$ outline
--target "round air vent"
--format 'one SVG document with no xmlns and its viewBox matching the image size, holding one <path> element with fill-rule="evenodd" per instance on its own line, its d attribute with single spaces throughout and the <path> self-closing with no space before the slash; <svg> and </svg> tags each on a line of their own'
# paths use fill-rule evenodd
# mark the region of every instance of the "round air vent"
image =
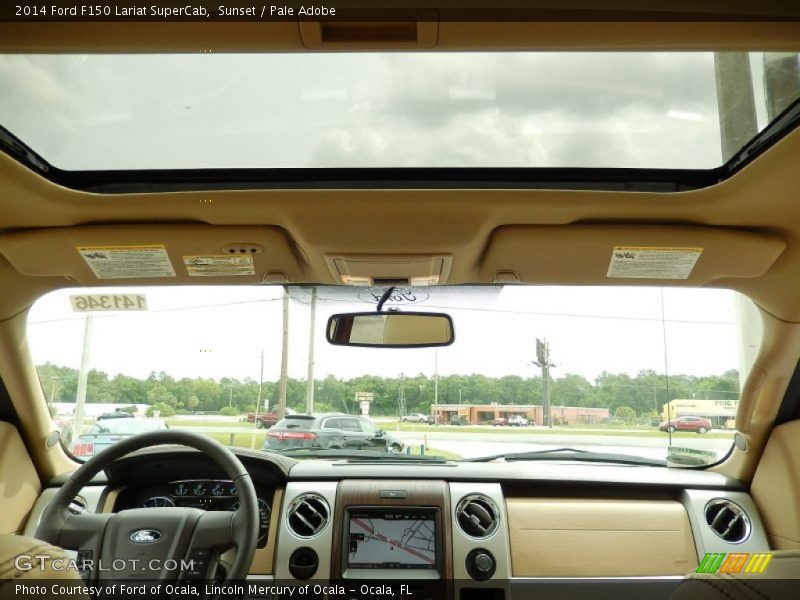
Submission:
<svg viewBox="0 0 800 600">
<path fill-rule="evenodd" d="M 499 512 L 494 502 L 487 496 L 480 494 L 473 494 L 463 497 L 456 507 L 456 520 L 461 530 L 470 537 L 480 539 L 488 537 L 496 531 L 499 525 Z"/>
<path fill-rule="evenodd" d="M 729 543 L 736 544 L 743 542 L 749 537 L 751 529 L 750 519 L 745 512 L 738 504 L 726 499 L 713 499 L 705 506 L 705 518 L 708 525 L 717 536 Z"/>
<path fill-rule="evenodd" d="M 312 493 L 302 494 L 295 499 L 290 506 L 287 513 L 288 527 L 295 535 L 304 538 L 311 538 L 320 533 L 328 523 L 330 514 L 328 504 L 322 496 Z"/>
</svg>

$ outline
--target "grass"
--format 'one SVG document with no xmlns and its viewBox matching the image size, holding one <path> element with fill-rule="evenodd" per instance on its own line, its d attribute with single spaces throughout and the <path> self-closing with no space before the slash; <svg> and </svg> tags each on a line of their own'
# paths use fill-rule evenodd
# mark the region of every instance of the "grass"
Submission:
<svg viewBox="0 0 800 600">
<path fill-rule="evenodd" d="M 250 448 L 253 437 L 252 433 L 248 432 L 244 433 L 228 433 L 204 432 L 204 434 L 227 446 L 237 446 L 246 448 Z M 255 443 L 253 447 L 260 450 L 263 446 L 266 438 L 266 434 L 262 429 L 255 433 Z M 230 442 L 233 437 L 233 443 Z"/>
<path fill-rule="evenodd" d="M 240 421 L 210 420 L 191 419 L 191 418 L 186 419 L 173 417 L 165 419 L 165 420 L 170 427 L 176 426 L 184 428 L 193 427 L 212 427 L 216 426 L 225 427 L 235 427 L 245 429 L 254 429 L 254 424 Z"/>
</svg>

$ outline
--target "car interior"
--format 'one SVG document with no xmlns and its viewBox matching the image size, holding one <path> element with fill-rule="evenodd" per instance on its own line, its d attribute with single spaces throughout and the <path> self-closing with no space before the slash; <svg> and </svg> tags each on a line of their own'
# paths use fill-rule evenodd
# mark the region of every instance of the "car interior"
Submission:
<svg viewBox="0 0 800 600">
<path fill-rule="evenodd" d="M 800 128 L 800 10 L 776 4 L 717 3 L 703 11 L 691 3 L 655 2 L 646 9 L 619 0 L 588 11 L 580 1 L 502 18 L 483 12 L 483 20 L 425 8 L 378 20 L 154 21 L 2 21 L 0 30 L 0 592 L 19 598 L 18 583 L 144 581 L 146 576 L 128 567 L 113 573 L 52 569 L 52 557 L 89 561 L 193 559 L 191 567 L 146 572 L 175 598 L 190 581 L 222 586 L 245 582 L 281 598 L 270 585 L 309 586 L 319 597 L 374 598 L 392 595 L 419 598 L 789 598 L 800 579 Z M 345 352 L 378 363 L 436 350 L 454 362 L 472 330 L 434 295 L 511 288 L 532 294 L 551 285 L 577 296 L 593 288 L 662 290 L 662 294 L 723 290 L 747 299 L 759 332 L 728 431 L 691 413 L 686 432 L 658 417 L 649 436 L 681 441 L 726 438 L 724 449 L 713 461 L 678 466 L 564 452 L 531 459 L 509 455 L 470 461 L 418 454 L 419 439 L 434 447 L 438 428 L 456 429 L 469 440 L 458 391 L 429 423 L 427 403 L 378 426 L 393 438 L 414 427 L 415 441 L 353 458 L 344 436 L 312 456 L 273 451 L 288 439 L 313 445 L 325 437 L 276 425 L 258 433 L 273 446 L 239 447 L 172 425 L 126 437 L 81 461 L 69 450 L 51 411 L 51 383 L 37 375 L 38 346 L 59 345 L 58 339 L 33 343 L 32 307 L 48 294 L 187 293 L 200 302 L 207 291 L 265 289 L 276 311 L 287 294 L 357 294 L 374 288 L 379 299 L 334 306 L 330 322 L 317 316 L 317 352 Z M 753 128 L 745 125 L 747 93 L 726 88 L 725 70 L 745 60 L 752 82 L 775 81 Z M 533 407 L 526 413 L 490 414 L 487 437 L 540 429 Z M 600 65 L 619 60 L 622 73 L 647 55 L 666 78 L 607 76 Z M 694 55 L 708 77 L 687 87 L 686 103 L 669 107 L 671 88 L 679 88 Z M 365 533 L 405 555 L 394 562 L 357 549 Z M 294 85 L 292 72 L 320 88 L 292 88 L 277 102 L 254 92 Z M 432 301 L 406 307 L 392 295 L 398 290 L 428 290 Z M 554 82 L 552 88 L 522 87 L 522 102 L 506 86 L 540 78 Z M 46 553 L 48 567 L 29 569 L 17 559 Z M 705 85 L 714 108 L 711 120 L 699 107 Z M 260 334 L 280 345 L 282 330 L 278 322 Z M 155 357 L 173 333 L 149 339 Z M 197 137 L 173 135 L 172 125 L 198 129 Z M 700 151 L 704 134 L 717 144 L 710 158 Z M 599 130 L 589 120 L 593 111 L 610 115 Z M 516 136 L 524 130 L 531 147 L 520 155 Z M 203 102 L 228 108 L 235 116 L 215 115 Z M 635 98 L 619 108 L 616 85 Z M 425 545 L 404 547 L 398 530 Z M 498 348 L 473 348 L 488 362 Z M 576 102 L 587 120 L 569 122 Z M 205 587 L 200 597 L 233 597 Z M 448 447 L 468 457 L 465 440 Z M 235 88 L 240 105 L 223 95 Z M 524 123 L 526 109 L 542 111 Z"/>
</svg>

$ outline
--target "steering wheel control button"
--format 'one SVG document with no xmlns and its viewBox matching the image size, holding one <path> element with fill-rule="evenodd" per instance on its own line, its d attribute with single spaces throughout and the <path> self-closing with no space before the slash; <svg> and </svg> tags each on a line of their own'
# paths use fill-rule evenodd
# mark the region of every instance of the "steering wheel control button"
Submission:
<svg viewBox="0 0 800 600">
<path fill-rule="evenodd" d="M 474 580 L 483 581 L 490 579 L 494 575 L 496 567 L 496 562 L 493 556 L 488 550 L 482 549 L 474 549 L 467 555 L 466 562 L 466 568 L 469 574 Z"/>
<path fill-rule="evenodd" d="M 189 560 L 189 565 L 191 568 L 185 571 L 186 575 L 193 577 L 203 577 L 207 571 L 210 555 L 210 551 L 207 549 L 195 549 L 190 553 Z"/>
</svg>

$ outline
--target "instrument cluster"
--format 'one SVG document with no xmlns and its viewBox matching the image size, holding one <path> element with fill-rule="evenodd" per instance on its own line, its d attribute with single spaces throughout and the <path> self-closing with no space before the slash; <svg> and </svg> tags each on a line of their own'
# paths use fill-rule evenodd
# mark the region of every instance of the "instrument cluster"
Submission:
<svg viewBox="0 0 800 600">
<path fill-rule="evenodd" d="M 183 480 L 170 482 L 162 494 L 148 497 L 142 502 L 141 507 L 183 507 L 214 511 L 236 511 L 240 507 L 234 482 L 227 480 Z M 269 502 L 258 495 L 257 499 L 260 519 L 259 530 L 259 548 L 265 544 L 271 516 L 271 508 Z"/>
</svg>

